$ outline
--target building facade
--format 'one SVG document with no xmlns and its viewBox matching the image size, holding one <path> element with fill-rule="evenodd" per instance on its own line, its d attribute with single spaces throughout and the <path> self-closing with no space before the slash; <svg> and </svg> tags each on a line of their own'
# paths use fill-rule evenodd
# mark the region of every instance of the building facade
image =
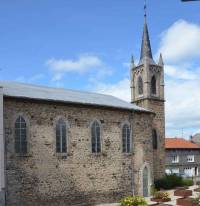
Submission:
<svg viewBox="0 0 200 206">
<path fill-rule="evenodd" d="M 0 197 L 1 205 L 14 206 L 36 206 L 93 205 L 100 203 L 118 201 L 122 196 L 136 194 L 146 196 L 150 195 L 150 188 L 155 179 L 164 175 L 164 138 L 165 130 L 164 107 L 164 83 L 163 62 L 161 56 L 158 64 L 155 63 L 152 57 L 147 25 L 145 17 L 144 30 L 143 34 L 140 63 L 136 67 L 132 61 L 131 74 L 131 83 L 132 103 L 128 103 L 112 96 L 78 91 L 50 88 L 12 82 L 0 82 L 0 140 L 1 150 L 0 163 L 1 168 L 0 185 Z"/>
<path fill-rule="evenodd" d="M 166 164 L 165 162 L 166 168 L 166 173 L 169 174 L 173 173 L 185 177 L 194 177 L 199 176 L 200 168 L 200 147 L 196 144 L 195 144 L 190 141 L 180 138 L 166 138 L 165 144 L 166 154 Z"/>
</svg>

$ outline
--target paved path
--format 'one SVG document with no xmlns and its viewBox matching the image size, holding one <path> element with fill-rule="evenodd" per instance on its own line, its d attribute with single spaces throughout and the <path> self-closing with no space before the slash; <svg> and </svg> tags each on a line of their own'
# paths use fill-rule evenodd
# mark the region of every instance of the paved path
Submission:
<svg viewBox="0 0 200 206">
<path fill-rule="evenodd" d="M 178 197 L 173 195 L 174 194 L 174 190 L 169 190 L 166 192 L 169 192 L 171 200 L 172 201 L 166 203 L 174 206 L 176 206 L 176 199 L 180 197 Z M 97 206 L 119 206 L 119 203 L 114 203 L 110 204 L 103 204 Z M 152 204 L 156 202 L 152 202 L 151 199 L 150 201 L 151 197 L 148 197 L 144 199 L 146 200 L 148 204 Z M 194 198 L 198 196 L 199 193 L 195 192 L 193 192 L 193 196 L 191 197 L 195 197 Z M 192 186 L 188 188 L 192 190 L 194 189 L 198 187 L 199 186 Z"/>
</svg>

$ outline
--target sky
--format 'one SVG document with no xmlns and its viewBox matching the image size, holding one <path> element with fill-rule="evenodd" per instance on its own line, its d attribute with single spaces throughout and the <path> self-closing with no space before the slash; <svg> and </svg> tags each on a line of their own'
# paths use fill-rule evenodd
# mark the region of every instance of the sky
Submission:
<svg viewBox="0 0 200 206">
<path fill-rule="evenodd" d="M 144 18 L 144 1 L 139 0 L 44 0 L 0 0 L 0 80 L 9 80 L 53 87 L 61 87 L 79 90 L 90 91 L 114 95 L 125 100 L 130 101 L 129 75 L 131 54 L 133 55 L 137 64 L 139 58 Z M 155 61 L 157 61 L 159 53 L 162 52 L 165 65 L 166 133 L 166 137 L 182 136 L 186 138 L 200 131 L 200 11 L 200 2 L 183 3 L 179 0 L 147 0 L 147 18 L 152 48 Z"/>
</svg>

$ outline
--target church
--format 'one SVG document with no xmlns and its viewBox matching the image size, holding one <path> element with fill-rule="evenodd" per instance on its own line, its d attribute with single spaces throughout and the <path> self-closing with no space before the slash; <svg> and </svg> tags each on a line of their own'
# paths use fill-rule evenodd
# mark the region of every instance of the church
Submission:
<svg viewBox="0 0 200 206">
<path fill-rule="evenodd" d="M 117 202 L 122 197 L 128 195 L 134 195 L 149 196 L 154 180 L 164 175 L 165 155 L 164 151 L 165 129 L 164 67 L 162 55 L 157 63 L 153 60 L 146 17 L 145 17 L 140 60 L 137 65 L 131 60 L 131 75 L 130 79 L 131 95 L 131 104 L 113 96 L 65 89 L 45 87 L 8 81 L 0 81 L 0 205 L 17 206 L 91 206 L 101 203 Z"/>
</svg>

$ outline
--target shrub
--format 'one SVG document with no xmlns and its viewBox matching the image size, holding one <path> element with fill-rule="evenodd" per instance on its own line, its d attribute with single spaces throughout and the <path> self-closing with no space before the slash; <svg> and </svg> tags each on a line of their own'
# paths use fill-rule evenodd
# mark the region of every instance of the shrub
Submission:
<svg viewBox="0 0 200 206">
<path fill-rule="evenodd" d="M 194 183 L 192 179 L 190 178 L 186 178 L 188 179 L 183 179 L 183 186 L 190 186 L 194 185 Z"/>
<path fill-rule="evenodd" d="M 127 196 L 129 197 L 124 197 L 120 202 L 120 206 L 148 206 L 148 205 L 144 199 L 144 198 L 139 196 L 135 196 L 131 197 L 133 196 Z"/>
<path fill-rule="evenodd" d="M 155 191 L 154 198 L 164 200 L 162 201 L 166 201 L 170 199 L 170 196 L 168 192 L 158 191 L 156 193 Z"/>
<path fill-rule="evenodd" d="M 199 193 L 197 197 L 193 199 L 193 204 L 194 204 L 198 205 L 200 202 L 200 195 Z"/>
<path fill-rule="evenodd" d="M 157 180 L 154 182 L 155 186 L 155 188 L 159 190 L 162 189 L 174 189 L 172 188 L 183 186 L 183 181 L 182 177 L 178 176 L 174 174 L 169 174 L 171 175 L 164 175 L 166 176 L 162 178 Z"/>
<path fill-rule="evenodd" d="M 153 184 L 152 186 L 151 184 L 151 195 L 154 196 L 154 194 L 158 191 Z"/>
</svg>

